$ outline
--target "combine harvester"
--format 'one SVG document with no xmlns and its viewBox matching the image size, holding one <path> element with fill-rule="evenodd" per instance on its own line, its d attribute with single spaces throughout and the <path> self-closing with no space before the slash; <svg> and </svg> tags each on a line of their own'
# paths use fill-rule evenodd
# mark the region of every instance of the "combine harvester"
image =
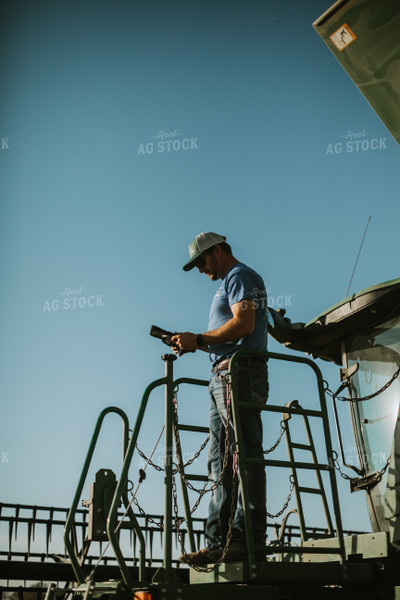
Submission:
<svg viewBox="0 0 400 600">
<path fill-rule="evenodd" d="M 132 435 L 125 435 L 123 467 L 117 480 L 111 470 L 98 471 L 89 502 L 89 526 L 85 549 L 78 554 L 72 535 L 76 513 L 101 426 L 107 414 L 117 412 L 123 420 L 127 432 L 129 424 L 125 414 L 113 407 L 104 410 L 99 417 L 65 529 L 65 543 L 77 582 L 69 589 L 49 586 L 47 600 L 70 595 L 74 598 L 114 598 L 142 600 L 242 599 L 246 598 L 267 599 L 351 598 L 394 599 L 400 595 L 400 526 L 398 505 L 400 500 L 399 475 L 399 430 L 398 421 L 400 390 L 400 279 L 374 286 L 347 298 L 308 323 L 291 323 L 282 312 L 271 310 L 270 334 L 288 348 L 305 352 L 340 365 L 340 385 L 335 394 L 329 391 L 314 360 L 289 354 L 253 353 L 268 359 L 271 372 L 280 361 L 310 369 L 315 380 L 318 399 L 311 402 L 312 408 L 300 406 L 296 399 L 282 406 L 267 403 L 262 411 L 282 414 L 282 427 L 288 450 L 288 460 L 250 459 L 243 456 L 240 421 L 241 411 L 260 407 L 237 402 L 234 377 L 236 361 L 245 351 L 238 351 L 229 362 L 232 379 L 232 414 L 235 427 L 238 469 L 245 513 L 248 560 L 236 563 L 217 564 L 195 569 L 178 568 L 172 557 L 173 536 L 182 541 L 176 498 L 175 475 L 179 475 L 182 485 L 187 538 L 192 552 L 196 549 L 194 528 L 187 492 L 191 480 L 204 480 L 203 476 L 186 473 L 179 437 L 182 431 L 205 432 L 205 428 L 178 422 L 174 402 L 175 392 L 179 386 L 207 386 L 207 381 L 187 378 L 173 379 L 174 354 L 164 354 L 165 376 L 151 383 L 144 393 Z M 163 561 L 159 569 L 150 569 L 146 563 L 146 542 L 128 497 L 128 474 L 151 393 L 158 387 L 165 387 Z M 267 467 L 290 470 L 297 509 L 284 515 L 281 534 L 275 541 L 262 548 L 254 546 L 249 515 L 247 485 L 244 466 L 246 461 L 259 461 Z M 354 471 L 354 477 L 346 476 L 353 492 L 364 490 L 367 499 L 372 533 L 343 535 L 336 476 L 338 457 L 332 447 L 326 402 L 326 393 L 331 394 L 343 464 Z M 110 541 L 122 576 L 116 580 L 98 582 L 95 568 L 85 567 L 84 558 L 91 541 Z M 337 408 L 337 401 L 349 403 L 351 422 L 359 459 L 359 465 L 346 465 Z M 138 567 L 128 567 L 119 543 L 118 531 L 123 522 L 116 513 L 122 501 L 125 506 L 127 520 L 122 527 L 132 529 L 140 546 Z M 308 528 L 305 519 L 305 497 L 316 496 L 323 507 L 327 526 L 325 530 Z M 300 528 L 300 540 L 295 543 L 284 535 L 288 514 L 297 512 Z M 326 461 L 319 462 L 313 438 L 311 421 L 318 421 L 321 425 Z M 315 473 L 315 485 L 305 485 L 301 481 L 304 471 Z M 305 441 L 296 442 L 299 430 L 294 427 L 295 420 L 302 422 Z M 156 332 L 168 344 L 168 333 Z M 266 560 L 254 560 L 263 551 Z"/>
<path fill-rule="evenodd" d="M 241 410 L 248 410 L 236 400 L 235 367 L 240 351 L 229 361 L 232 384 L 232 413 L 235 430 L 239 479 L 245 514 L 248 557 L 244 562 L 212 565 L 202 569 L 178 567 L 172 551 L 174 536 L 181 540 L 186 535 L 191 551 L 198 549 L 199 536 L 194 526 L 188 492 L 194 482 L 204 482 L 204 476 L 186 472 L 180 444 L 181 431 L 206 433 L 206 428 L 178 422 L 173 399 L 178 385 L 207 386 L 207 381 L 187 378 L 173 379 L 174 354 L 164 354 L 165 375 L 148 386 L 144 393 L 134 427 L 130 435 L 128 417 L 115 406 L 104 410 L 99 417 L 65 527 L 64 542 L 76 581 L 67 588 L 52 584 L 47 590 L 46 600 L 68 597 L 86 600 L 93 598 L 132 600 L 243 600 L 310 600 L 314 598 L 354 598 L 392 600 L 400 597 L 400 427 L 399 423 L 400 323 L 400 279 L 374 286 L 348 297 L 306 324 L 291 322 L 282 311 L 270 310 L 270 334 L 286 347 L 339 365 L 340 385 L 335 394 L 328 390 L 313 358 L 289 354 L 257 353 L 269 361 L 271 374 L 279 362 L 309 370 L 315 379 L 317 399 L 302 407 L 296 400 L 280 405 L 270 402 L 261 410 L 281 415 L 282 434 L 286 440 L 288 455 L 287 460 L 248 459 L 243 455 L 240 422 Z M 340 0 L 314 23 L 314 27 L 341 63 L 396 139 L 400 144 L 400 6 L 397 0 Z M 137 446 L 137 441 L 152 391 L 165 388 L 164 473 L 163 558 L 160 568 L 149 567 L 145 529 L 131 507 L 134 494 L 129 488 L 129 471 Z M 247 461 L 261 461 L 268 469 L 289 469 L 297 509 L 284 515 L 280 532 L 275 541 L 262 548 L 254 546 L 249 512 L 247 486 L 244 466 Z M 109 469 L 100 469 L 92 486 L 91 498 L 84 503 L 89 510 L 87 534 L 81 549 L 77 549 L 74 528 L 84 485 L 104 419 L 111 413 L 120 415 L 124 426 L 123 444 L 124 461 L 118 477 Z M 339 458 L 332 448 L 326 401 L 326 394 L 331 395 L 342 463 L 353 471 L 353 477 L 347 476 L 352 492 L 363 491 L 367 497 L 372 533 L 349 535 L 343 533 L 336 476 Z M 84 563 L 91 542 L 108 542 L 114 551 L 119 576 L 112 580 L 99 579 L 101 569 Z M 347 464 L 337 406 L 339 401 L 348 403 L 352 428 L 359 464 Z M 326 522 L 326 529 L 310 528 L 305 520 L 305 496 L 320 500 Z M 121 529 L 130 529 L 139 546 L 138 566 L 128 566 L 119 539 Z M 324 460 L 318 459 L 310 422 L 319 421 L 322 434 L 318 441 L 324 450 Z M 294 512 L 298 514 L 300 538 L 296 541 L 288 534 L 287 517 Z M 185 519 L 178 517 L 175 475 L 181 479 Z M 314 473 L 314 485 L 302 484 L 303 472 Z M 297 439 L 296 420 L 301 422 L 304 438 L 300 443 Z M 118 510 L 122 502 L 125 507 L 124 520 L 120 519 Z M 265 554 L 265 560 L 255 561 L 260 552 Z"/>
</svg>

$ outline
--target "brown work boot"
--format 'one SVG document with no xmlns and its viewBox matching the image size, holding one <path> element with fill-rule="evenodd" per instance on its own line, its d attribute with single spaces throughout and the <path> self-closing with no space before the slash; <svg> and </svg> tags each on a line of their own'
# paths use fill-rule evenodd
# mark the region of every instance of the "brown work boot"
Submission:
<svg viewBox="0 0 400 600">
<path fill-rule="evenodd" d="M 248 559 L 248 555 L 246 547 L 238 544 L 233 544 L 228 548 L 223 560 L 224 563 L 240 562 Z"/>
<path fill-rule="evenodd" d="M 178 560 L 182 562 L 193 566 L 197 566 L 216 563 L 222 558 L 224 550 L 220 549 L 216 549 L 212 550 L 205 548 L 197 552 L 181 555 Z M 246 560 L 248 557 L 246 547 L 239 545 L 231 545 L 227 550 L 223 558 L 222 562 L 227 563 L 238 562 Z"/>
<path fill-rule="evenodd" d="M 184 563 L 190 565 L 197 566 L 206 565 L 215 561 L 213 554 L 222 552 L 219 550 L 211 550 L 207 548 L 204 548 L 196 552 L 191 553 L 183 554 L 178 558 L 179 562 Z"/>
<path fill-rule="evenodd" d="M 223 563 L 243 562 L 248 560 L 248 552 L 246 546 L 239 544 L 232 544 L 227 550 L 223 559 Z M 265 553 L 257 551 L 254 559 L 258 562 L 265 560 Z M 222 555 L 222 551 L 217 551 L 220 552 L 219 559 Z"/>
</svg>

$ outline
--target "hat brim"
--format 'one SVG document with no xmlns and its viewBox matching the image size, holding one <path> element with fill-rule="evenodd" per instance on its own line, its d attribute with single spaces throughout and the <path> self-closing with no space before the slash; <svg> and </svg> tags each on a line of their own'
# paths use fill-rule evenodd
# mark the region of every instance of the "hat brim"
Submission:
<svg viewBox="0 0 400 600">
<path fill-rule="evenodd" d="M 199 252 L 198 254 L 193 257 L 190 261 L 183 266 L 183 270 L 185 271 L 189 271 L 193 269 L 197 260 L 203 253 L 204 252 Z"/>
<path fill-rule="evenodd" d="M 219 244 L 225 241 L 227 237 L 223 236 L 216 236 L 220 238 L 221 239 L 213 239 L 209 244 L 203 245 L 202 249 L 200 250 L 192 257 L 190 259 L 183 267 L 184 272 L 185 271 L 189 271 L 195 267 L 195 264 L 199 257 L 205 253 L 208 250 L 214 246 Z"/>
</svg>

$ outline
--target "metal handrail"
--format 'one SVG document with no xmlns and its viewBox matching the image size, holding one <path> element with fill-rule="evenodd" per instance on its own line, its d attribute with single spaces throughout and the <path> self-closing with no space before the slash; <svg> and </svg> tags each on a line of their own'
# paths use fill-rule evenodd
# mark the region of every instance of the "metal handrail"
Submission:
<svg viewBox="0 0 400 600">
<path fill-rule="evenodd" d="M 178 385 L 185 383 L 205 386 L 209 383 L 203 380 L 184 377 L 177 379 L 174 383 L 172 364 L 176 357 L 170 354 L 161 356 L 165 363 L 165 377 L 154 381 L 148 385 L 142 397 L 132 434 L 129 439 L 129 423 L 126 414 L 116 407 L 110 407 L 102 411 L 97 421 L 84 465 L 65 528 L 64 541 L 78 583 L 82 584 L 85 580 L 82 568 L 78 561 L 70 538 L 70 534 L 79 502 L 102 424 L 106 415 L 112 412 L 119 414 L 124 422 L 123 463 L 109 511 L 106 525 L 107 535 L 114 552 L 124 583 L 132 587 L 134 583 L 121 550 L 117 533 L 118 509 L 122 499 L 129 512 L 132 527 L 139 539 L 140 546 L 139 565 L 139 585 L 147 584 L 146 575 L 145 541 L 143 533 L 128 502 L 127 495 L 128 473 L 150 395 L 158 387 L 165 385 L 165 473 L 164 494 L 165 498 L 164 525 L 164 552 L 163 565 L 160 571 L 163 580 L 172 580 L 172 465 L 173 461 L 172 450 L 173 405 L 174 388 Z M 191 517 L 188 521 L 188 533 L 193 545 L 193 530 Z M 188 500 L 186 496 L 185 509 L 186 516 L 190 515 L 187 509 Z"/>
<path fill-rule="evenodd" d="M 116 532 L 118 509 L 121 500 L 124 496 L 128 480 L 128 473 L 138 436 L 150 394 L 156 388 L 167 383 L 167 377 L 165 377 L 154 381 L 148 385 L 143 395 L 136 420 L 135 425 L 126 450 L 120 476 L 114 494 L 107 520 L 107 534 L 112 547 L 125 584 L 132 586 L 133 582 L 120 548 Z M 140 541 L 139 583 L 146 584 L 145 558 L 145 544 L 143 534 L 139 527 L 138 533 Z"/>
<path fill-rule="evenodd" d="M 123 422 L 123 457 L 129 440 L 129 421 L 126 413 L 117 407 L 111 406 L 103 410 L 98 417 L 80 477 L 71 507 L 68 513 L 64 531 L 64 542 L 66 550 L 68 554 L 76 577 L 79 584 L 84 583 L 85 577 L 81 566 L 76 555 L 75 549 L 71 539 L 71 534 L 78 506 L 81 498 L 83 487 L 85 483 L 94 452 L 104 420 L 106 416 L 112 413 L 119 415 Z"/>
<path fill-rule="evenodd" d="M 340 554 L 342 561 L 345 562 L 345 550 L 337 487 L 335 476 L 333 455 L 322 375 L 315 363 L 307 358 L 275 353 L 240 350 L 231 357 L 229 367 L 231 375 L 233 420 L 238 454 L 238 463 L 248 551 L 249 564 L 254 565 L 255 549 L 249 506 L 249 500 L 245 467 L 246 463 L 261 463 L 265 465 L 325 470 L 329 472 L 339 548 L 328 550 Z M 173 481 L 173 430 L 175 426 L 174 413 L 174 394 L 177 385 L 184 383 L 207 386 L 208 382 L 197 379 L 186 378 L 173 379 L 173 362 L 177 356 L 170 354 L 161 356 L 165 363 L 165 376 L 151 383 L 146 389 L 143 395 L 131 437 L 128 439 L 129 427 L 126 414 L 112 406 L 102 412 L 98 420 L 66 526 L 65 542 L 78 582 L 83 583 L 83 572 L 73 552 L 69 538 L 69 533 L 93 452 L 103 419 L 108 412 L 115 412 L 120 415 L 124 422 L 124 460 L 107 519 L 107 534 L 112 547 L 125 584 L 132 587 L 134 583 L 130 574 L 118 542 L 117 529 L 117 515 L 121 498 L 127 503 L 126 496 L 128 473 L 144 416 L 151 392 L 159 386 L 165 386 L 165 439 L 164 488 L 164 552 L 163 565 L 155 575 L 153 581 L 172 581 L 172 528 L 173 518 L 172 509 Z M 322 418 L 328 460 L 328 464 L 324 465 L 295 461 L 276 461 L 269 459 L 245 458 L 242 451 L 243 443 L 240 422 L 240 409 L 253 409 L 281 413 L 284 407 L 284 413 Z M 239 402 L 237 392 L 235 379 L 235 370 L 238 359 L 244 356 L 252 356 L 298 363 L 309 366 L 314 371 L 317 380 L 320 410 L 306 409 Z M 145 543 L 143 534 L 131 510 L 131 521 L 140 541 L 140 565 L 139 572 L 140 584 L 146 584 L 145 567 Z M 191 519 L 187 494 L 183 494 L 189 536 L 192 546 Z M 302 552 L 302 548 L 292 548 L 291 551 Z M 320 553 L 328 552 L 320 547 Z M 253 570 L 252 577 L 257 576 Z M 191 426 L 185 426 L 189 431 Z M 286 552 L 287 546 L 282 546 Z M 275 553 L 278 547 L 274 546 Z"/>
<path fill-rule="evenodd" d="M 240 483 L 244 516 L 249 564 L 255 565 L 255 549 L 249 505 L 249 497 L 247 480 L 245 468 L 245 463 L 263 463 L 272 466 L 290 466 L 294 465 L 300 468 L 307 468 L 307 463 L 288 461 L 276 461 L 246 458 L 240 450 L 243 446 L 243 442 L 240 418 L 240 409 L 247 409 L 256 408 L 261 411 L 277 411 L 275 406 L 261 405 L 254 403 L 244 403 L 237 400 L 238 395 L 236 385 L 235 371 L 238 360 L 242 357 L 260 357 L 266 360 L 273 359 L 303 364 L 308 366 L 314 371 L 317 381 L 320 411 L 311 411 L 307 409 L 291 408 L 285 408 L 285 412 L 318 417 L 322 419 L 328 464 L 318 466 L 319 470 L 327 470 L 330 476 L 331 492 L 335 516 L 336 532 L 339 543 L 338 550 L 329 549 L 339 554 L 343 563 L 346 559 L 343 531 L 336 478 L 334 466 L 334 460 L 324 388 L 322 375 L 318 367 L 312 360 L 302 357 L 276 353 L 244 350 L 239 350 L 230 359 L 229 368 L 232 389 L 231 396 L 236 446 L 238 453 L 238 465 L 240 476 Z M 299 553 L 303 552 L 302 548 L 291 549 Z M 256 577 L 256 571 L 251 571 L 251 577 Z M 311 466 L 315 468 L 316 464 Z"/>
</svg>

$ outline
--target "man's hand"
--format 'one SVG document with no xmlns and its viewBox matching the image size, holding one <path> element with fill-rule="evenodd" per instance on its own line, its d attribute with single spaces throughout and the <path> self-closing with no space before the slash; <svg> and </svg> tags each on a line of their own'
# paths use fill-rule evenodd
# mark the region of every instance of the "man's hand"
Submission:
<svg viewBox="0 0 400 600">
<path fill-rule="evenodd" d="M 171 337 L 171 340 L 174 345 L 172 347 L 175 354 L 181 355 L 188 352 L 195 352 L 197 348 L 196 338 L 196 334 L 188 332 L 181 332 L 183 333 L 178 333 Z"/>
</svg>

